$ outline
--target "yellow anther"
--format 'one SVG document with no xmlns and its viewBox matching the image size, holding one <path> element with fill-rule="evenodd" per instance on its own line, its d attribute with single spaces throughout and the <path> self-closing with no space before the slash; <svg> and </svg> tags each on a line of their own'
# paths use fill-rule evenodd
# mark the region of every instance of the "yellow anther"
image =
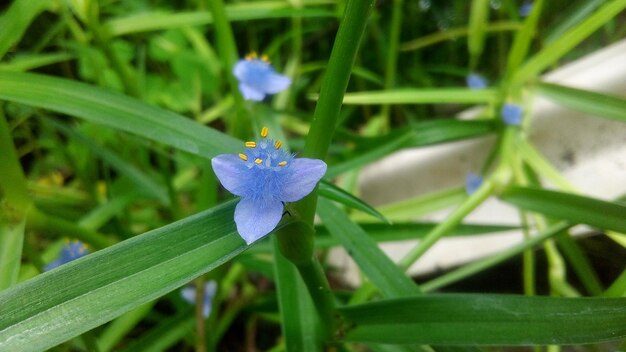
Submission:
<svg viewBox="0 0 626 352">
<path fill-rule="evenodd" d="M 246 155 L 242 153 L 240 153 L 239 156 L 239 158 L 243 160 L 243 161 L 247 161 L 248 159 Z"/>
<path fill-rule="evenodd" d="M 264 54 L 261 56 L 261 60 L 267 63 L 271 63 L 270 62 L 268 55 Z"/>
<path fill-rule="evenodd" d="M 263 127 L 261 131 L 261 135 L 263 138 L 267 137 L 268 133 L 268 129 L 267 127 Z"/>
<path fill-rule="evenodd" d="M 252 141 L 248 142 L 245 142 L 245 146 L 248 148 L 255 148 L 256 146 L 256 142 Z"/>
<path fill-rule="evenodd" d="M 276 145 L 274 145 L 276 149 L 280 149 L 282 145 L 282 141 L 280 140 L 279 140 L 274 144 Z"/>
<path fill-rule="evenodd" d="M 287 163 L 287 161 L 282 161 L 278 163 L 278 166 L 285 166 Z"/>
<path fill-rule="evenodd" d="M 262 163 L 262 159 L 258 158 L 256 159 L 255 160 L 256 165 L 257 164 L 261 164 Z"/>
</svg>

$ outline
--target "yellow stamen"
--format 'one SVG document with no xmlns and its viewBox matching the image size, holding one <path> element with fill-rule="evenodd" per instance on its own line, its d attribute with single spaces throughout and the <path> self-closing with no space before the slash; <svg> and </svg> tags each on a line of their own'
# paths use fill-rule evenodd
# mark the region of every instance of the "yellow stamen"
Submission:
<svg viewBox="0 0 626 352">
<path fill-rule="evenodd" d="M 282 145 L 282 141 L 280 140 L 279 140 L 274 144 L 276 145 L 274 145 L 276 149 L 280 149 Z"/>
<path fill-rule="evenodd" d="M 242 153 L 239 154 L 240 159 L 244 160 L 242 161 L 247 161 L 248 159 L 246 155 Z"/>
<path fill-rule="evenodd" d="M 267 137 L 268 133 L 268 129 L 267 127 L 263 127 L 261 131 L 261 135 L 263 138 Z"/>
<path fill-rule="evenodd" d="M 248 142 L 245 142 L 245 146 L 248 148 L 255 148 L 256 146 L 256 142 L 252 141 Z"/>
<path fill-rule="evenodd" d="M 282 161 L 278 163 L 278 166 L 285 166 L 287 163 L 287 161 Z"/>
<path fill-rule="evenodd" d="M 258 158 L 256 159 L 255 160 L 256 165 L 257 164 L 261 164 L 262 163 L 262 159 Z"/>
<path fill-rule="evenodd" d="M 268 55 L 264 54 L 261 56 L 261 60 L 267 63 L 271 63 L 270 62 Z"/>
</svg>

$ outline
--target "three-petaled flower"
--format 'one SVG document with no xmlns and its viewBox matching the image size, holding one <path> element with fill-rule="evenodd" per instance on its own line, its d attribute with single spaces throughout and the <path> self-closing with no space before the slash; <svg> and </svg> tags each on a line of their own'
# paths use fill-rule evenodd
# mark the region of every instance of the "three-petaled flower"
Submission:
<svg viewBox="0 0 626 352">
<path fill-rule="evenodd" d="M 86 255 L 90 253 L 85 244 L 79 241 L 73 241 L 66 244 L 62 249 L 57 259 L 45 266 L 44 271 L 49 271 L 62 265 L 70 262 Z"/>
<path fill-rule="evenodd" d="M 212 307 L 212 302 L 217 292 L 217 283 L 212 280 L 205 282 L 204 289 L 203 305 L 202 307 L 203 315 L 206 319 L 210 315 Z M 187 302 L 191 304 L 196 304 L 196 287 L 184 287 L 181 291 L 181 297 Z"/>
<path fill-rule="evenodd" d="M 520 106 L 510 103 L 506 103 L 508 104 L 504 104 L 501 110 L 501 116 L 503 121 L 508 125 L 517 126 L 521 124 L 523 114 L 523 110 Z"/>
<path fill-rule="evenodd" d="M 233 69 L 233 73 L 239 82 L 239 89 L 245 100 L 259 101 L 263 100 L 266 95 L 277 93 L 287 88 L 291 83 L 291 79 L 283 75 L 276 73 L 265 54 L 258 58 L 256 53 L 253 52 L 245 57 L 245 59 L 238 61 Z"/>
<path fill-rule="evenodd" d="M 282 149 L 282 140 L 275 141 L 267 138 L 268 130 L 265 126 L 261 132 L 262 139 L 245 143 L 246 149 L 244 153 L 236 154 L 225 154 L 214 157 L 211 161 L 213 169 L 222 185 L 230 192 L 242 198 L 236 206 L 234 217 L 238 232 L 248 245 L 268 234 L 277 226 L 283 215 L 284 203 L 298 201 L 310 193 L 325 173 L 328 166 L 320 159 L 298 158 Z"/>
</svg>

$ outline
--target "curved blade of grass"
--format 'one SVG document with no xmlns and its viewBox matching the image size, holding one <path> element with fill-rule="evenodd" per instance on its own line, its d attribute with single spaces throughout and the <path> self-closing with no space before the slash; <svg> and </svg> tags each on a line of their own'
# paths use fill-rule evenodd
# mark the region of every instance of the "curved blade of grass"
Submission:
<svg viewBox="0 0 626 352">
<path fill-rule="evenodd" d="M 588 0 L 580 3 L 572 3 L 571 6 L 575 6 L 571 11 L 567 11 L 563 16 L 559 16 L 559 21 L 553 26 L 548 26 L 549 32 L 545 37 L 545 44 L 549 45 L 573 27 L 588 17 L 596 9 L 608 0 Z"/>
<path fill-rule="evenodd" d="M 593 343 L 618 339 L 626 336 L 626 298 L 566 298 L 495 295 L 475 295 L 454 294 L 450 295 L 425 295 L 417 297 L 387 300 L 339 309 L 347 321 L 345 336 L 340 336 L 340 340 L 361 342 L 465 345 L 537 345 L 548 344 L 555 345 Z"/>
<path fill-rule="evenodd" d="M 325 177 L 330 178 L 337 176 L 346 171 L 368 164 L 404 147 L 418 147 L 464 139 L 477 137 L 494 131 L 494 124 L 490 121 L 464 121 L 452 119 L 443 119 L 439 120 L 427 121 L 414 124 L 409 128 L 396 130 L 381 138 L 375 138 L 370 141 L 360 142 L 364 146 L 364 150 L 357 150 L 357 156 L 340 163 L 330 166 Z"/>
<path fill-rule="evenodd" d="M 470 69 L 473 71 L 476 67 L 484 46 L 486 27 L 489 15 L 489 0 L 472 0 L 469 17 L 468 34 L 468 50 L 470 57 Z"/>
<path fill-rule="evenodd" d="M 346 93 L 343 100 L 344 104 L 372 105 L 387 104 L 424 104 L 447 103 L 469 104 L 484 103 L 490 103 L 495 101 L 497 97 L 497 91 L 492 89 L 471 90 L 464 88 L 440 88 L 438 89 L 403 89 L 380 91 L 374 91 L 351 93 Z"/>
<path fill-rule="evenodd" d="M 18 278 L 21 262 L 26 216 L 19 219 L 6 219 L 4 214 L 0 214 L 0 291 L 10 287 L 16 283 Z"/>
<path fill-rule="evenodd" d="M 582 41 L 622 11 L 626 6 L 626 0 L 613 0 L 608 2 L 578 25 L 567 32 L 539 52 L 531 58 L 521 67 L 515 72 L 513 81 L 519 84 L 524 82 L 530 78 L 534 77 L 554 63 L 567 53 Z"/>
<path fill-rule="evenodd" d="M 112 36 L 119 36 L 136 33 L 159 30 L 191 26 L 212 24 L 214 17 L 210 12 L 194 11 L 196 12 L 179 12 L 175 13 L 157 12 L 144 13 L 130 16 L 112 19 L 105 23 L 106 28 Z M 226 16 L 229 22 L 276 18 L 311 17 L 335 17 L 334 12 L 321 8 L 296 8 L 286 2 L 272 2 L 250 2 L 226 6 Z"/>
<path fill-rule="evenodd" d="M 103 147 L 91 141 L 88 137 L 77 131 L 53 120 L 47 121 L 55 128 L 68 137 L 74 139 L 88 148 L 93 154 L 98 156 L 121 174 L 127 177 L 134 182 L 138 190 L 143 191 L 158 200 L 163 204 L 169 204 L 169 199 L 165 187 L 159 184 L 147 175 L 131 164 L 127 162 L 111 150 Z"/>
<path fill-rule="evenodd" d="M 580 89 L 572 88 L 554 84 L 543 82 L 537 85 L 538 92 L 549 99 L 554 101 L 559 104 L 570 108 L 597 116 L 616 120 L 626 122 L 626 99 L 621 97 L 608 95 Z"/>
<path fill-rule="evenodd" d="M 86 256 L 48 272 L 0 293 L 0 350 L 40 351 L 51 347 L 91 329 L 164 294 L 188 282 L 195 277 L 215 268 L 245 250 L 246 246 L 236 231 L 233 219 L 235 201 L 225 204 L 141 235 Z"/>
<path fill-rule="evenodd" d="M 28 27 L 38 14 L 42 12 L 49 4 L 49 1 L 45 0 L 17 0 L 12 2 L 9 7 L 0 18 L 0 59 L 4 56 L 11 47 L 18 43 Z"/>
<path fill-rule="evenodd" d="M 331 235 L 339 240 L 367 277 L 380 291 L 384 297 L 399 297 L 416 295 L 420 293 L 418 286 L 380 249 L 375 241 L 357 225 L 351 221 L 347 215 L 330 201 L 320 197 L 318 201 L 318 213 Z"/>
<path fill-rule="evenodd" d="M 530 14 L 524 21 L 521 29 L 516 33 L 513 45 L 509 53 L 507 63 L 507 71 L 510 72 L 518 68 L 523 61 L 525 59 L 536 32 L 537 26 L 543 6 L 543 0 L 535 0 L 532 5 L 532 9 Z"/>
<path fill-rule="evenodd" d="M 0 72 L 0 99 L 7 100 L 62 113 L 133 134 L 194 154 L 209 158 L 221 153 L 235 153 L 241 149 L 241 143 L 236 139 L 211 128 L 200 125 L 182 116 L 112 91 L 64 79 L 30 73 Z"/>
<path fill-rule="evenodd" d="M 376 218 L 383 222 L 390 223 L 383 215 L 374 208 L 360 199 L 329 182 L 322 180 L 319 185 L 319 195 L 331 200 L 336 201 L 349 207 L 359 210 Z"/>
<path fill-rule="evenodd" d="M 58 53 L 51 53 L 33 54 L 25 56 L 20 56 L 13 59 L 7 63 L 0 64 L 0 70 L 15 71 L 26 71 L 45 66 L 74 59 L 74 54 L 60 52 Z"/>
<path fill-rule="evenodd" d="M 626 205 L 596 199 L 572 194 L 535 188 L 515 187 L 511 186 L 504 189 L 500 196 L 502 200 L 527 210 L 535 211 L 554 218 L 567 220 L 576 224 L 587 224 L 601 229 L 614 230 L 622 233 L 626 232 Z"/>
</svg>

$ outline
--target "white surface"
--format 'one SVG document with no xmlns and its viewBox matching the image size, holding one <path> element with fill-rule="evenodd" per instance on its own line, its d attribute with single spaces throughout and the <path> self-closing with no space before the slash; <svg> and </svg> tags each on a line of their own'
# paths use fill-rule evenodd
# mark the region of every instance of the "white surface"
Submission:
<svg viewBox="0 0 626 352">
<path fill-rule="evenodd" d="M 610 199 L 626 193 L 626 124 L 619 122 L 590 116 L 564 108 L 540 97 L 535 97 L 532 105 L 533 119 L 529 138 L 537 149 L 562 172 L 565 177 L 585 194 L 599 198 Z M 481 139 L 457 142 L 449 144 L 402 151 L 391 155 L 367 167 L 361 175 L 360 184 L 362 198 L 373 205 L 380 205 L 463 184 L 467 173 L 477 171 L 486 157 L 494 138 L 489 137 Z M 626 40 L 620 42 L 545 75 L 544 80 L 568 86 L 626 96 Z M 437 244 L 411 268 L 410 273 L 420 273 L 457 265 L 495 253 L 523 240 L 521 232 L 484 236 L 443 239 Z M 495 199 L 491 199 L 466 218 L 466 222 L 513 224 L 519 223 L 517 210 Z M 345 269 L 349 282 L 358 283 L 358 272 L 348 257 L 338 251 L 333 254 L 332 261 Z M 417 242 L 410 241 L 402 243 L 384 244 L 383 249 L 394 260 L 398 260 Z M 445 217 L 444 212 L 434 215 L 429 219 L 441 219 Z"/>
</svg>

